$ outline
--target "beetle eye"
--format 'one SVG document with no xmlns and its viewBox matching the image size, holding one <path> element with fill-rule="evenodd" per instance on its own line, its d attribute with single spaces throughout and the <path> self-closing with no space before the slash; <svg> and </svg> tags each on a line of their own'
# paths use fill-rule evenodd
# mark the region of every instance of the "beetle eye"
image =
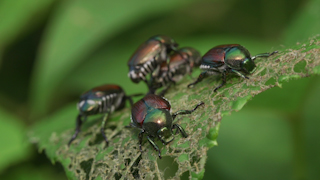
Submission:
<svg viewBox="0 0 320 180">
<path fill-rule="evenodd" d="M 242 61 L 241 65 L 241 69 L 245 71 L 246 73 L 251 74 L 256 70 L 256 66 L 253 60 L 251 59 L 244 59 L 246 60 Z"/>
</svg>

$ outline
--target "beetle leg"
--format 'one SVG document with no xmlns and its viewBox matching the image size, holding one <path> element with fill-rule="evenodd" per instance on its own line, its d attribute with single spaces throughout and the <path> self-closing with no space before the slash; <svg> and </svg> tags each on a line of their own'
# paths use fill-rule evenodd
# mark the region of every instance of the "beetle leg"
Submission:
<svg viewBox="0 0 320 180">
<path fill-rule="evenodd" d="M 224 85 L 226 84 L 226 71 L 223 71 L 222 74 L 222 82 L 219 86 L 214 89 L 214 93 L 215 92 Z"/>
<path fill-rule="evenodd" d="M 155 94 L 155 88 L 152 87 L 153 82 L 153 78 L 151 77 L 148 82 L 146 79 L 145 82 L 147 84 L 149 91 L 147 94 Z"/>
<path fill-rule="evenodd" d="M 278 51 L 275 51 L 271 53 L 264 53 L 258 54 L 250 58 L 253 60 L 254 60 L 258 57 L 268 57 L 274 54 L 278 53 Z"/>
<path fill-rule="evenodd" d="M 133 103 L 132 96 L 126 96 L 125 98 L 129 100 L 130 104 L 130 106 L 133 106 Z"/>
<path fill-rule="evenodd" d="M 179 115 L 190 114 L 196 110 L 199 106 L 204 105 L 204 102 L 201 101 L 201 102 L 197 104 L 195 108 L 191 110 L 180 110 L 172 114 L 173 121 L 175 119 L 177 115 Z"/>
<path fill-rule="evenodd" d="M 175 138 L 174 136 L 170 136 L 173 138 L 168 141 L 166 141 L 162 138 L 160 138 L 162 137 L 158 135 L 158 139 L 162 142 L 163 145 L 166 145 L 173 141 Z M 172 127 L 172 129 L 173 129 L 173 128 Z M 171 131 L 172 131 L 172 130 L 171 129 Z"/>
<path fill-rule="evenodd" d="M 155 79 L 155 77 L 150 77 L 150 79 L 148 83 L 148 87 L 149 91 L 147 94 L 155 94 L 155 92 L 157 88 L 155 84 L 156 84 Z"/>
<path fill-rule="evenodd" d="M 238 71 L 233 69 L 231 69 L 232 72 L 237 74 L 239 76 L 243 78 L 249 79 L 250 78 L 244 75 Z"/>
<path fill-rule="evenodd" d="M 81 119 L 82 115 L 79 114 L 77 117 L 76 122 L 76 127 L 75 132 L 72 137 L 68 143 L 68 146 L 70 146 L 70 144 L 71 144 L 73 140 L 75 140 L 78 134 L 81 130 L 82 121 Z M 86 115 L 85 118 L 86 120 Z"/>
<path fill-rule="evenodd" d="M 198 83 L 202 81 L 203 79 L 207 77 L 208 73 L 207 72 L 209 71 L 205 71 L 201 73 L 196 81 L 192 83 L 187 86 L 189 89 L 192 85 L 193 86 Z"/>
<path fill-rule="evenodd" d="M 147 85 L 149 88 L 149 81 L 147 79 L 143 79 L 143 80 Z"/>
<path fill-rule="evenodd" d="M 176 129 L 175 135 L 176 134 L 177 134 L 179 131 L 184 138 L 185 138 L 189 137 L 188 136 L 184 129 L 178 124 L 174 124 L 172 128 L 172 129 Z"/>
<path fill-rule="evenodd" d="M 156 91 L 154 88 L 150 88 L 148 93 L 146 94 L 155 94 L 155 90 Z"/>
<path fill-rule="evenodd" d="M 157 152 L 158 150 L 158 155 L 161 160 L 161 152 L 159 148 L 152 139 L 148 136 L 147 137 L 147 138 L 149 142 L 153 147 Z"/>
<path fill-rule="evenodd" d="M 159 95 L 160 96 L 164 97 L 164 95 L 170 87 L 172 84 L 171 82 L 168 86 L 163 89 Z"/>
<path fill-rule="evenodd" d="M 101 133 L 104 138 L 107 145 L 108 147 L 108 143 L 109 143 L 105 134 L 105 127 L 107 120 L 109 116 L 109 113 L 106 113 L 103 118 L 103 120 L 101 126 Z"/>
<path fill-rule="evenodd" d="M 171 74 L 169 77 L 169 71 L 168 73 L 168 77 L 169 81 L 175 85 L 176 85 L 176 81 L 173 80 L 172 77 L 175 76 Z"/>
<path fill-rule="evenodd" d="M 146 132 L 143 130 L 142 129 L 138 136 L 139 140 L 139 145 L 140 151 L 142 154 L 142 146 L 143 134 Z"/>
</svg>

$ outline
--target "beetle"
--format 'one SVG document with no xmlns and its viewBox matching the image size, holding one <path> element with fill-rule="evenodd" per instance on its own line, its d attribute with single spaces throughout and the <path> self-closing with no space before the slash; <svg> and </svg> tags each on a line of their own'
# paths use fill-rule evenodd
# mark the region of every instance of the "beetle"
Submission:
<svg viewBox="0 0 320 180">
<path fill-rule="evenodd" d="M 170 37 L 162 35 L 157 35 L 148 39 L 147 41 L 140 45 L 140 47 L 136 50 L 128 61 L 129 71 L 128 75 L 133 82 L 136 83 L 140 82 L 142 80 L 146 82 L 148 84 L 146 77 L 147 75 L 152 73 L 156 68 L 157 70 L 158 66 L 167 61 L 168 54 L 177 49 L 178 45 L 175 41 L 175 40 Z"/>
<path fill-rule="evenodd" d="M 105 125 L 109 115 L 110 114 L 117 110 L 123 109 L 125 106 L 125 101 L 129 99 L 130 105 L 134 104 L 131 97 L 136 96 L 143 95 L 141 94 L 136 94 L 129 96 L 126 95 L 124 91 L 119 85 L 111 84 L 106 84 L 94 88 L 82 94 L 78 103 L 77 102 L 77 106 L 79 113 L 76 119 L 76 127 L 75 132 L 70 140 L 68 144 L 69 145 L 75 140 L 79 132 L 80 132 L 82 123 L 85 122 L 88 116 L 98 114 L 104 114 L 101 126 L 101 133 L 108 146 L 108 140 L 105 134 Z"/>
<path fill-rule="evenodd" d="M 182 79 L 184 75 L 189 74 L 191 73 L 194 66 L 198 66 L 200 65 L 201 57 L 200 52 L 195 49 L 191 47 L 183 47 L 185 48 L 181 48 L 172 54 L 170 55 L 169 66 L 167 66 L 165 62 L 161 64 L 160 69 L 159 75 L 155 77 L 156 76 L 152 76 L 149 83 L 149 93 L 150 93 L 154 94 L 157 89 L 163 87 L 165 87 L 163 91 L 159 94 L 163 96 L 164 94 L 170 86 L 172 84 L 174 84 Z"/>
<path fill-rule="evenodd" d="M 142 153 L 142 145 L 143 135 L 146 134 L 148 141 L 158 153 L 159 158 L 161 159 L 161 152 L 159 148 L 154 141 L 155 138 L 158 138 L 165 146 L 169 143 L 174 140 L 173 131 L 176 128 L 176 135 L 179 131 L 184 138 L 188 136 L 184 129 L 178 124 L 173 124 L 174 119 L 175 121 L 176 116 L 186 114 L 190 114 L 196 110 L 199 106 L 204 105 L 203 101 L 197 104 L 194 109 L 190 110 L 180 110 L 170 115 L 171 109 L 171 105 L 169 101 L 162 97 L 157 95 L 149 94 L 137 102 L 132 106 L 131 122 L 129 127 L 137 128 L 141 130 L 138 136 L 139 140 L 139 146 Z"/>
<path fill-rule="evenodd" d="M 249 51 L 244 47 L 238 44 L 228 44 L 224 45 L 220 45 L 213 48 L 208 51 L 202 58 L 201 62 L 200 69 L 204 70 L 199 76 L 196 81 L 188 85 L 189 88 L 202 81 L 202 80 L 210 75 L 222 74 L 222 82 L 219 86 L 214 89 L 215 92 L 220 88 L 226 83 L 226 75 L 229 73 L 234 73 L 239 76 L 243 78 L 250 79 L 245 75 L 251 74 L 255 71 L 256 67 L 254 60 L 259 57 L 268 57 L 278 52 L 279 51 L 275 51 L 271 53 L 262 53 L 251 57 Z"/>
</svg>

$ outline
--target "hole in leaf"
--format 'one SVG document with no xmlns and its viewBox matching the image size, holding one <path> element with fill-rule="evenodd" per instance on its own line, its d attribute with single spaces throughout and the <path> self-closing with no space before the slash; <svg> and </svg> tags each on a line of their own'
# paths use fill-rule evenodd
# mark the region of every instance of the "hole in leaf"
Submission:
<svg viewBox="0 0 320 180">
<path fill-rule="evenodd" d="M 123 176 L 119 173 L 115 173 L 114 178 L 117 180 L 118 180 Z"/>
<path fill-rule="evenodd" d="M 190 175 L 189 171 L 185 171 L 181 176 L 181 179 L 189 179 Z"/>
<path fill-rule="evenodd" d="M 270 78 L 265 84 L 266 86 L 273 85 L 277 82 L 276 81 L 275 78 Z"/>
<path fill-rule="evenodd" d="M 138 168 L 139 162 L 140 162 L 142 158 L 141 156 L 141 154 L 133 164 L 131 168 L 130 169 L 131 173 L 135 179 L 140 179 L 139 170 L 139 166 Z"/>
<path fill-rule="evenodd" d="M 112 130 L 113 132 L 115 130 L 117 126 L 108 126 L 107 128 Z"/>
<path fill-rule="evenodd" d="M 91 131 L 87 131 L 83 133 L 83 137 L 90 136 L 92 135 L 92 132 Z M 79 135 L 81 133 L 80 131 Z"/>
<path fill-rule="evenodd" d="M 105 169 L 110 168 L 105 164 L 103 163 L 99 163 L 95 165 L 96 168 L 103 167 L 107 168 Z"/>
<path fill-rule="evenodd" d="M 128 167 L 129 163 L 130 165 L 131 159 L 127 158 L 126 160 L 125 158 L 125 163 Z"/>
<path fill-rule="evenodd" d="M 92 143 L 92 141 L 89 141 L 89 146 L 92 146 L 100 144 L 104 142 L 104 139 L 102 135 L 97 135 Z"/>
<path fill-rule="evenodd" d="M 164 176 L 166 180 L 167 179 L 174 176 L 178 169 L 178 165 L 176 161 L 174 161 L 174 158 L 166 156 L 167 157 L 162 157 L 162 159 L 158 159 L 157 162 L 159 169 L 162 172 L 164 172 Z"/>
<path fill-rule="evenodd" d="M 91 170 L 93 161 L 92 157 L 91 159 L 90 159 L 86 161 L 84 161 L 80 163 L 80 167 L 83 169 L 86 174 L 86 179 L 88 180 L 89 178 L 89 174 Z"/>
<path fill-rule="evenodd" d="M 190 164 L 193 165 L 194 165 L 194 164 L 199 162 L 201 158 L 198 156 L 197 156 L 195 152 L 191 154 L 190 157 L 191 157 Z"/>
<path fill-rule="evenodd" d="M 119 157 L 118 156 L 118 150 L 116 150 L 111 153 L 114 157 L 115 158 Z"/>
<path fill-rule="evenodd" d="M 306 60 L 305 62 L 304 60 L 299 62 L 294 66 L 294 71 L 298 73 L 303 72 L 301 73 L 306 73 L 307 72 L 305 68 L 306 64 Z"/>
<path fill-rule="evenodd" d="M 267 73 L 267 69 L 265 67 L 259 74 L 259 76 L 262 76 L 266 74 Z"/>
</svg>

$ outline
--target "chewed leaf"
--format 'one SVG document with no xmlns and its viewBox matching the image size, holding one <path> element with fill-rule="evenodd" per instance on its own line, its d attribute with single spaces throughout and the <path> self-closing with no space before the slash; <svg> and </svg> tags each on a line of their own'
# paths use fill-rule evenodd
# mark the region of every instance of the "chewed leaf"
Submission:
<svg viewBox="0 0 320 180">
<path fill-rule="evenodd" d="M 110 120 L 107 124 L 106 134 L 110 142 L 107 148 L 100 133 L 100 117 L 95 117 L 88 119 L 77 139 L 68 148 L 67 144 L 74 131 L 74 123 L 77 113 L 73 105 L 67 107 L 58 113 L 32 128 L 30 138 L 33 142 L 38 144 L 41 150 L 45 150 L 49 158 L 53 161 L 62 163 L 69 177 L 73 179 L 135 179 L 166 179 L 170 178 L 177 179 L 183 175 L 197 179 L 202 179 L 207 155 L 207 150 L 217 144 L 217 137 L 222 117 L 236 111 L 241 110 L 244 105 L 257 94 L 276 86 L 280 86 L 282 81 L 310 76 L 319 72 L 320 62 L 320 36 L 310 39 L 308 43 L 297 45 L 293 49 L 279 50 L 279 53 L 267 59 L 257 59 L 257 71 L 251 76 L 249 80 L 235 77 L 228 79 L 227 85 L 214 92 L 214 88 L 221 82 L 208 78 L 191 89 L 186 88 L 192 79 L 187 77 L 169 90 L 165 97 L 171 102 L 173 112 L 184 109 L 190 109 L 202 100 L 205 104 L 190 115 L 185 115 L 177 118 L 176 122 L 184 128 L 189 136 L 186 138 L 176 135 L 174 141 L 165 146 L 156 141 L 160 148 L 163 159 L 160 160 L 157 153 L 144 138 L 142 149 L 143 153 L 139 152 L 138 137 L 139 130 L 124 127 L 130 123 L 130 108 L 112 114 Z M 162 161 L 168 161 L 173 167 L 162 166 Z M 192 75 L 197 76 L 199 71 Z M 299 68 L 295 67 L 299 63 Z M 170 172 L 169 168 L 175 172 Z"/>
</svg>

